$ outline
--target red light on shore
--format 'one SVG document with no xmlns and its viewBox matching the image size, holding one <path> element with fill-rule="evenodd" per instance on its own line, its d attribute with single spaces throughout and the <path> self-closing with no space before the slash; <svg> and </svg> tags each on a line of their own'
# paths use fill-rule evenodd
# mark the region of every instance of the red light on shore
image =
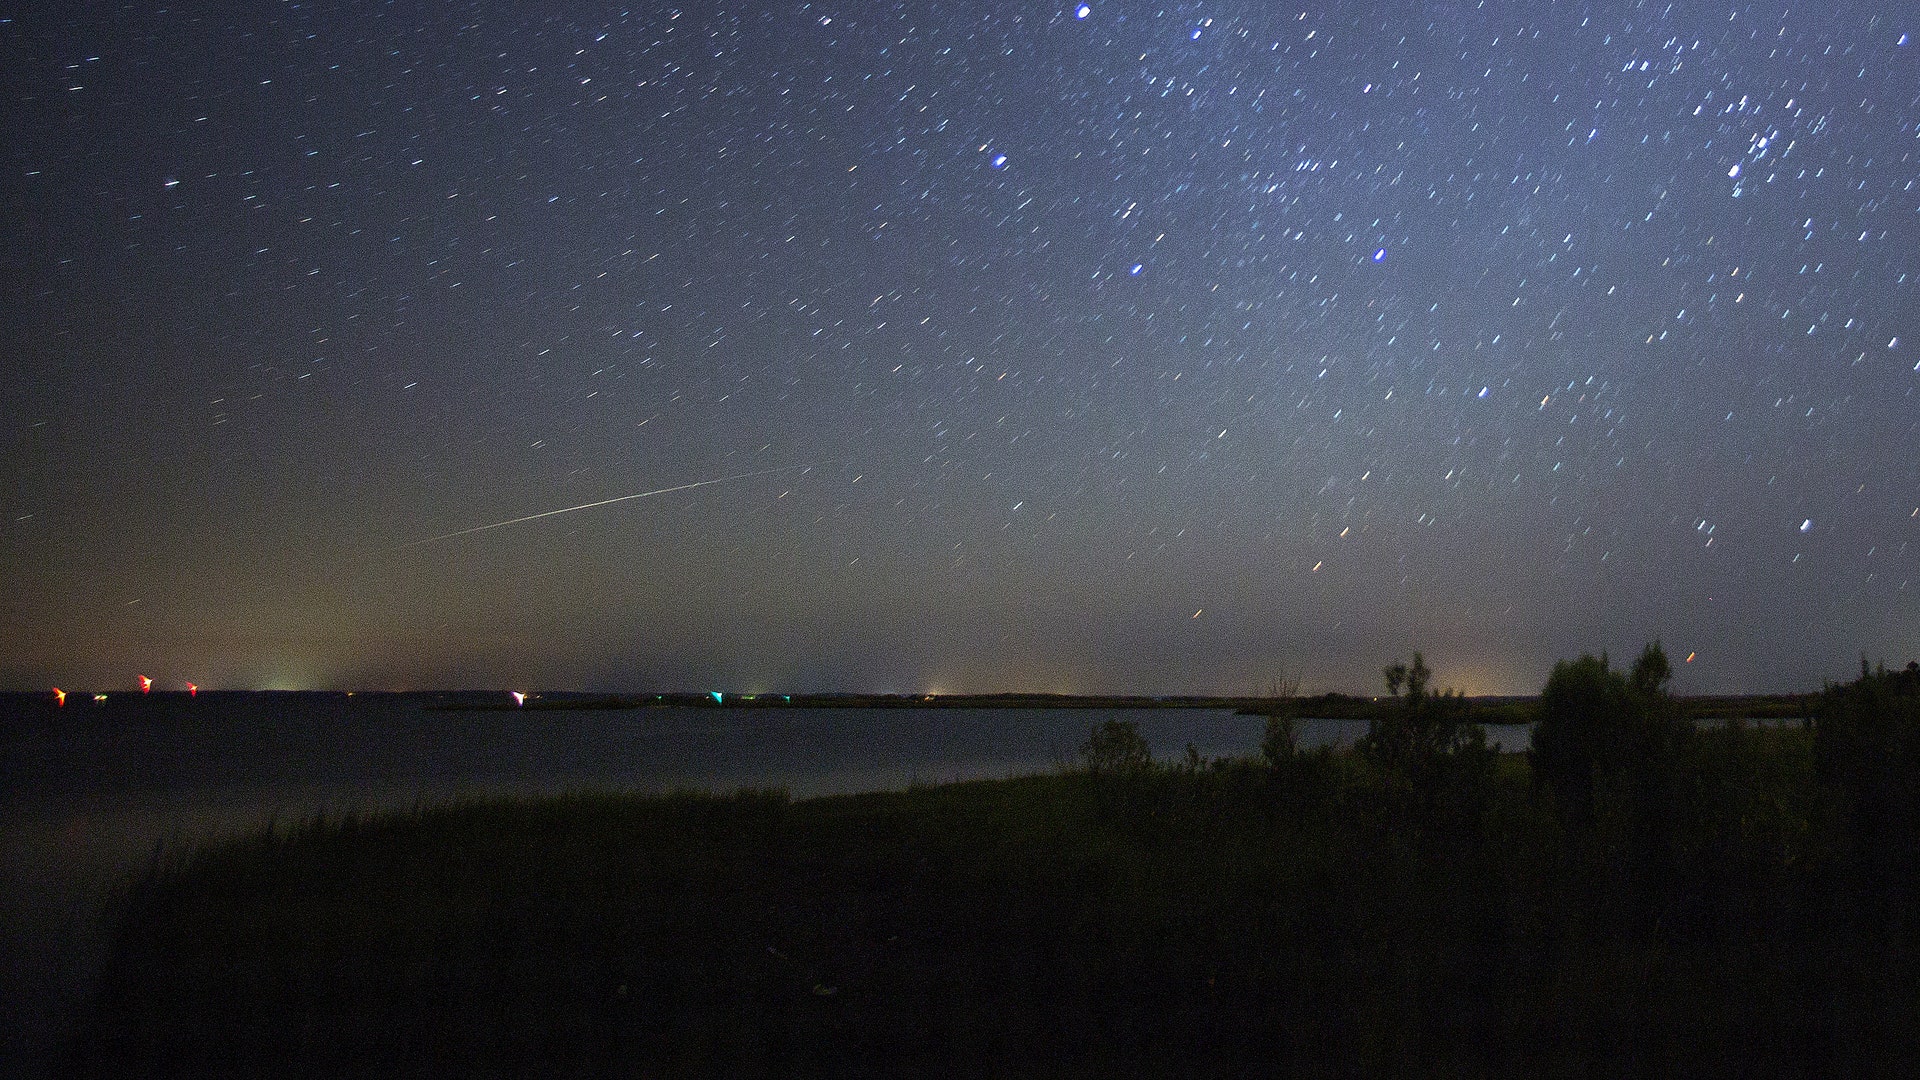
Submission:
<svg viewBox="0 0 1920 1080">
<path fill-rule="evenodd" d="M 152 679 L 144 675 L 137 675 L 141 692 L 144 694 L 150 693 L 152 684 Z"/>
<path fill-rule="evenodd" d="M 64 707 L 66 700 L 66 692 L 58 687 L 52 687 L 52 693 L 57 707 Z"/>
<path fill-rule="evenodd" d="M 198 687 L 196 683 L 188 682 L 186 685 L 190 698 L 197 696 Z"/>
</svg>

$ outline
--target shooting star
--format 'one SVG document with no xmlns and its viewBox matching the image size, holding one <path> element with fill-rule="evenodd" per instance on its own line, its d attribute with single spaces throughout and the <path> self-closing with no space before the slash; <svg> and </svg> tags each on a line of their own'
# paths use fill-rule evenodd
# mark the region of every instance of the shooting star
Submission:
<svg viewBox="0 0 1920 1080">
<path fill-rule="evenodd" d="M 562 514 L 591 509 L 628 501 L 745 479 L 810 468 L 828 462 L 816 462 L 743 473 L 657 489 L 574 506 L 550 510 L 456 531 L 403 544 L 397 550 L 418 546 Z"/>
</svg>

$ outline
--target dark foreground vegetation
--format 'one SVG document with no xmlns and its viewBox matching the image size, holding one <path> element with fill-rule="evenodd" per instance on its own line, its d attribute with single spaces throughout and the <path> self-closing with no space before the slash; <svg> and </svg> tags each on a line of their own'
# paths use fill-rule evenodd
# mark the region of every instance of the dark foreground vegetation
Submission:
<svg viewBox="0 0 1920 1080">
<path fill-rule="evenodd" d="M 1920 1055 L 1920 667 L 1869 673 L 1820 697 L 1811 727 L 1697 729 L 1664 693 L 1666 658 L 1651 647 L 1628 672 L 1589 657 L 1556 666 L 1543 695 L 1533 758 L 1492 754 L 1454 696 L 1432 693 L 1423 662 L 1387 670 L 1398 704 L 1352 753 L 1296 754 L 1285 716 L 1271 721 L 1261 759 L 1156 765 L 1131 726 L 1113 722 L 1091 733 L 1081 769 L 1064 774 L 797 802 L 775 793 L 471 804 L 376 820 L 320 823 L 200 854 L 133 889 L 70 1064 L 72 1075 L 693 1076 L 1822 1076 L 1895 1074 Z"/>
</svg>

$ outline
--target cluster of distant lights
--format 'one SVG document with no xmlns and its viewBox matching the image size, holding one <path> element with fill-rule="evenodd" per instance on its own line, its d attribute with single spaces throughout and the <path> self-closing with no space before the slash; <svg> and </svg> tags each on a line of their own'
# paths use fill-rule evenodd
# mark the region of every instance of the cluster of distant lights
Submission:
<svg viewBox="0 0 1920 1080">
<path fill-rule="evenodd" d="M 151 694 L 153 689 L 153 678 L 140 673 L 136 677 L 140 694 L 145 695 Z M 51 688 L 51 694 L 56 706 L 65 707 L 69 693 L 58 686 Z M 199 686 L 191 681 L 185 683 L 186 692 L 191 697 L 197 697 Z M 92 692 L 91 699 L 96 703 L 105 703 L 109 695 L 105 692 Z"/>
<path fill-rule="evenodd" d="M 51 688 L 51 695 L 56 707 L 65 707 L 69 695 L 68 691 L 56 686 Z M 524 707 L 529 700 L 535 696 L 523 691 L 508 691 L 509 696 L 517 707 Z M 153 681 L 149 676 L 142 674 L 136 676 L 141 695 L 148 695 L 152 693 Z M 105 703 L 109 697 L 108 692 L 92 692 L 91 699 L 96 703 Z M 197 697 L 199 686 L 192 682 L 185 682 L 188 697 Z M 709 691 L 708 694 L 716 704 L 724 703 L 724 694 L 720 691 Z"/>
</svg>

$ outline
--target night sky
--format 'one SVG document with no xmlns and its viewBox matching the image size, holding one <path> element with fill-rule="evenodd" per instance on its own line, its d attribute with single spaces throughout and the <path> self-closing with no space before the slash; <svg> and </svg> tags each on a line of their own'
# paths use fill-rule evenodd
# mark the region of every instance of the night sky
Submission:
<svg viewBox="0 0 1920 1080">
<path fill-rule="evenodd" d="M 247 687 L 1249 692 L 1290 671 L 1311 691 L 1378 692 L 1380 665 L 1422 648 L 1442 683 L 1480 693 L 1537 691 L 1555 658 L 1664 640 L 1683 692 L 1802 690 L 1920 649 L 1920 11 L 1901 3 L 1098 3 L 864 2 L 605 6 L 533 3 L 29 4 L 0 13 L 0 685 Z M 476 526 L 668 488 L 682 489 L 454 536 Z"/>
</svg>

